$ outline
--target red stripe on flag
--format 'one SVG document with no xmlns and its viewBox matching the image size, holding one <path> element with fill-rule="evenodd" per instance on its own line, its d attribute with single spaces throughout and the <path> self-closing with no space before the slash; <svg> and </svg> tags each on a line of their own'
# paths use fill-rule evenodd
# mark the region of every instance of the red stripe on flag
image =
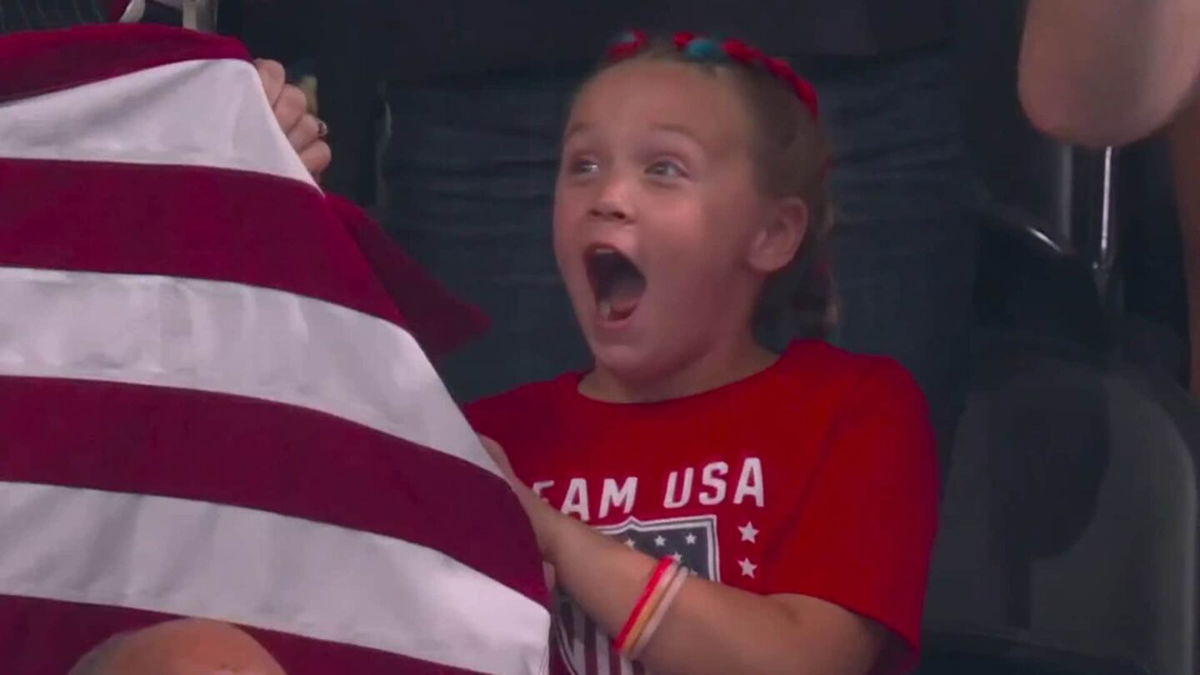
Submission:
<svg viewBox="0 0 1200 675">
<path fill-rule="evenodd" d="M 30 31 L 0 36 L 0 64 L 6 64 L 0 71 L 0 101 L 37 95 L 101 80 L 161 65 L 199 59 L 227 59 L 250 60 L 246 47 L 234 39 L 168 26 L 149 24 L 100 24 L 48 31 Z"/>
<path fill-rule="evenodd" d="M 435 356 L 482 331 L 486 323 L 477 311 L 456 299 L 424 272 L 355 207 L 338 200 L 330 201 L 307 185 L 267 175 L 219 169 L 173 166 L 0 159 L 0 266 L 188 277 L 233 282 L 276 289 L 325 300 L 407 326 L 425 349 Z"/>
<path fill-rule="evenodd" d="M 0 595 L 0 673 L 26 675 L 64 675 L 80 657 L 111 636 L 177 617 L 138 610 Z M 468 671 L 374 650 L 273 632 L 246 628 L 275 657 L 290 675 L 391 675 L 398 673 L 417 675 L 451 675 Z"/>
<path fill-rule="evenodd" d="M 533 535 L 514 495 L 501 479 L 465 461 L 323 413 L 249 398 L 176 389 L 71 380 L 0 377 L 0 480 L 46 484 L 182 498 L 251 508 L 398 538 L 441 551 L 544 605 L 546 601 L 541 565 Z"/>
</svg>

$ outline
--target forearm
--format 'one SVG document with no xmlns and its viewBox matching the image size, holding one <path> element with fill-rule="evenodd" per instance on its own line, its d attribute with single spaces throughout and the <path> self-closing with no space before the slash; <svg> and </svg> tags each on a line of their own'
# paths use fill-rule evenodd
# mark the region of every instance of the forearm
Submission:
<svg viewBox="0 0 1200 675">
<path fill-rule="evenodd" d="M 1144 137 L 1166 123 L 1194 89 L 1200 69 L 1200 0 L 1029 0 L 1020 58 L 1020 95 L 1026 111 L 1037 127 L 1067 140 L 1093 146 L 1122 144 Z"/>
<path fill-rule="evenodd" d="M 764 673 L 868 673 L 886 639 L 886 632 L 863 619 L 821 601 L 795 596 L 788 598 L 766 597 L 692 577 L 684 586 L 640 659 L 652 672 L 696 674 L 745 672 Z M 590 530 L 587 526 L 548 510 L 545 517 L 560 520 L 550 528 L 557 534 L 548 556 L 557 573 L 557 582 L 611 635 L 618 634 L 646 585 L 658 561 Z"/>
</svg>

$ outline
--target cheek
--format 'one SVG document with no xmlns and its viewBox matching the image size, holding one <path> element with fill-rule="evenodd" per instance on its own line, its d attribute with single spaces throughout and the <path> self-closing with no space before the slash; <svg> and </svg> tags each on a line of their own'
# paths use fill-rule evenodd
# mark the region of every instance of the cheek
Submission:
<svg viewBox="0 0 1200 675">
<path fill-rule="evenodd" d="M 706 210 L 686 219 L 681 219 L 672 227 L 658 231 L 652 250 L 656 250 L 671 295 L 678 298 L 681 304 L 694 306 L 699 302 L 701 310 L 708 307 L 710 299 L 720 298 L 740 287 L 743 272 L 744 228 L 740 219 Z"/>
<path fill-rule="evenodd" d="M 741 236 L 742 223 L 735 210 L 720 205 L 698 202 L 678 205 L 673 211 L 669 226 L 662 230 L 662 249 L 669 252 L 668 265 L 673 260 L 680 266 L 703 272 L 707 276 L 718 275 L 730 267 L 737 258 L 736 250 Z"/>
<path fill-rule="evenodd" d="M 645 199 L 639 214 L 645 223 L 646 239 L 654 238 L 650 248 L 664 252 L 668 260 L 677 260 L 683 262 L 694 259 L 697 254 L 702 254 L 711 237 L 708 230 L 709 213 L 703 201 L 694 195 L 671 195 L 666 198 Z"/>
</svg>

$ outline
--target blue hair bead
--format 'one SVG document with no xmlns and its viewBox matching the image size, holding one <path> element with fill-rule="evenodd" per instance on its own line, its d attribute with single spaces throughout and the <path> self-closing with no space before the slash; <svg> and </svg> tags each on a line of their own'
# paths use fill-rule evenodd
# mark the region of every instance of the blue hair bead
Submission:
<svg viewBox="0 0 1200 675">
<path fill-rule="evenodd" d="M 686 56 L 692 59 L 703 61 L 713 61 L 724 60 L 726 56 L 724 51 L 718 42 L 709 38 L 695 38 L 686 45 L 683 51 Z"/>
</svg>

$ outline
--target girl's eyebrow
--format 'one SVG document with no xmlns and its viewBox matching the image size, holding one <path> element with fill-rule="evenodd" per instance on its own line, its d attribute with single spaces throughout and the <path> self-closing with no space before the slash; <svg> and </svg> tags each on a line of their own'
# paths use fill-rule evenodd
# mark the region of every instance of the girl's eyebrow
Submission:
<svg viewBox="0 0 1200 675">
<path fill-rule="evenodd" d="M 715 150 L 706 143 L 688 126 L 676 123 L 664 122 L 655 124 L 651 127 L 651 131 L 681 136 L 703 150 L 708 151 Z M 592 122 L 574 122 L 568 126 L 562 137 L 562 143 L 568 142 L 574 136 L 587 134 L 593 130 L 595 126 Z"/>
<path fill-rule="evenodd" d="M 564 140 L 568 139 L 575 135 L 588 132 L 594 126 L 590 123 L 586 122 L 575 122 L 568 126 L 563 135 Z"/>
<path fill-rule="evenodd" d="M 694 131 L 689 127 L 685 125 L 674 123 L 657 123 L 652 128 L 657 131 L 662 131 L 680 134 L 687 136 L 697 142 L 700 142 Z"/>
<path fill-rule="evenodd" d="M 703 148 L 707 146 L 696 134 L 693 130 L 686 126 L 674 123 L 657 123 L 652 128 L 653 130 L 677 135 L 681 135 Z"/>
</svg>

